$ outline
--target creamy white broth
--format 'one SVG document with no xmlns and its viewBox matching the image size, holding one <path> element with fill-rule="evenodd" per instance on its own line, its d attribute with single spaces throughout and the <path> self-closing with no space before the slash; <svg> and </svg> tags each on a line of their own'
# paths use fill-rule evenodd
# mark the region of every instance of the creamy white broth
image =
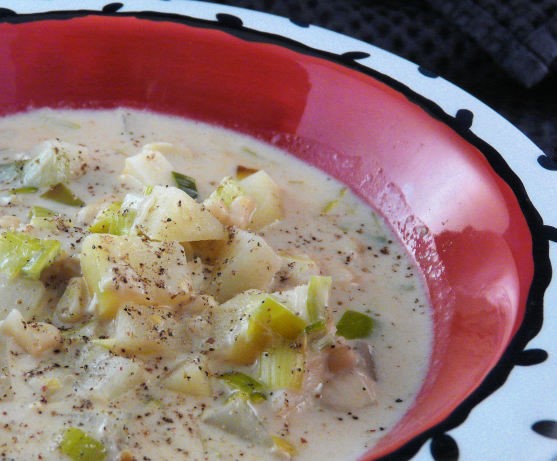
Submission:
<svg viewBox="0 0 557 461">
<path fill-rule="evenodd" d="M 331 410 L 312 394 L 304 398 L 291 391 L 270 391 L 267 402 L 252 405 L 268 432 L 286 438 L 296 449 L 295 459 L 353 459 L 377 442 L 407 412 L 420 388 L 428 367 L 432 336 L 432 325 L 427 296 L 417 269 L 380 218 L 350 192 L 343 193 L 343 185 L 281 151 L 246 136 L 204 124 L 146 112 L 121 109 L 110 111 L 65 111 L 41 110 L 0 119 L 0 164 L 28 155 L 38 143 L 54 139 L 88 148 L 85 174 L 71 181 L 70 189 L 88 205 L 109 197 L 119 201 L 128 192 L 141 193 L 136 182 L 120 177 L 126 158 L 137 154 L 146 143 L 165 142 L 173 145 L 163 153 L 176 170 L 196 179 L 201 200 L 209 196 L 224 176 L 234 176 L 238 165 L 266 171 L 279 186 L 284 218 L 256 232 L 277 252 L 303 252 L 316 262 L 322 274 L 333 277 L 328 311 L 334 324 L 347 309 L 360 311 L 374 318 L 374 329 L 368 340 L 372 346 L 376 378 L 376 401 L 367 407 L 351 411 Z M 202 421 L 204 413 L 224 402 L 223 391 L 212 397 L 195 397 L 159 387 L 158 380 L 186 351 L 177 350 L 174 360 L 133 359 L 141 367 L 144 379 L 127 392 L 107 401 L 91 393 L 106 376 L 106 363 L 116 356 L 88 341 L 99 331 L 85 325 L 76 337 L 57 352 L 46 353 L 37 358 L 24 353 L 8 335 L 2 339 L 4 397 L 0 404 L 4 425 L 0 432 L 0 451 L 3 459 L 63 459 L 59 448 L 62 433 L 66 427 L 78 427 L 106 445 L 109 459 L 118 459 L 125 450 L 136 459 L 279 459 L 283 456 Z M 39 197 L 40 193 L 10 195 L 8 188 L 2 193 L 2 225 L 5 230 L 14 225 L 13 215 L 26 225 L 30 207 L 38 205 L 72 216 L 80 210 Z M 34 235 L 60 240 L 66 252 L 78 254 L 88 227 L 75 218 L 74 225 L 62 231 L 41 231 Z M 42 308 L 34 313 L 22 313 L 41 321 L 52 321 L 52 313 L 64 286 L 47 287 Z M 216 362 L 210 372 L 217 374 L 233 368 L 253 375 L 253 368 Z M 44 391 L 43 386 L 55 378 L 76 392 Z M 292 280 L 280 281 L 276 275 L 270 291 L 291 288 Z M 2 317 L 16 306 L 2 305 Z M 179 319 L 190 326 L 191 318 L 183 314 Z"/>
</svg>

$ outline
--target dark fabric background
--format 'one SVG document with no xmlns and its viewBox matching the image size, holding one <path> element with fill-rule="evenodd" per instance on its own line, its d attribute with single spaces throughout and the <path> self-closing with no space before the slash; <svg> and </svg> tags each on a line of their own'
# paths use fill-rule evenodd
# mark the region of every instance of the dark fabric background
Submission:
<svg viewBox="0 0 557 461">
<path fill-rule="evenodd" d="M 305 1 L 279 0 L 213 0 L 213 2 L 263 11 L 289 18 L 296 22 L 313 24 L 357 38 L 402 56 L 436 73 L 466 90 L 493 108 L 525 133 L 549 156 L 557 159 L 557 60 L 557 0 L 309 0 Z"/>
</svg>

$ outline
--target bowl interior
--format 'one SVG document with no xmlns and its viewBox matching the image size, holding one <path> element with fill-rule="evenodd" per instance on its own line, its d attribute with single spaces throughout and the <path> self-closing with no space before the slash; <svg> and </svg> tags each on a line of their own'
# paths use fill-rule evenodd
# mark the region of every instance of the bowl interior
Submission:
<svg viewBox="0 0 557 461">
<path fill-rule="evenodd" d="M 399 424 L 365 458 L 370 460 L 390 452 L 445 418 L 476 389 L 501 356 L 521 322 L 533 273 L 531 236 L 513 191 L 493 170 L 481 152 L 400 93 L 369 76 L 326 60 L 267 43 L 248 41 L 210 27 L 194 27 L 178 23 L 135 18 L 86 15 L 69 19 L 49 19 L 0 24 L 0 114 L 7 114 L 33 107 L 108 108 L 122 106 L 147 109 L 198 119 L 244 132 L 275 144 L 340 179 L 385 216 L 422 269 L 434 309 L 435 335 L 429 374 L 414 406 Z"/>
</svg>

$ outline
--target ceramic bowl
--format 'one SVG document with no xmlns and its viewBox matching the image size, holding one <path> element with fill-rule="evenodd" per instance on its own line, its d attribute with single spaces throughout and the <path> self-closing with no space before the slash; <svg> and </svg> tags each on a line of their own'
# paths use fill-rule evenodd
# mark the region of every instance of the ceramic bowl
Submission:
<svg viewBox="0 0 557 461">
<path fill-rule="evenodd" d="M 513 365 L 503 358 L 522 349 L 535 330 L 540 308 L 535 306 L 546 285 L 532 282 L 541 275 L 535 264 L 547 264 L 547 247 L 538 239 L 542 222 L 527 197 L 521 182 L 496 150 L 473 133 L 473 110 L 461 108 L 451 115 L 419 92 L 383 73 L 362 64 L 367 53 L 324 53 L 305 45 L 248 29 L 232 15 L 222 15 L 210 21 L 169 15 L 115 13 L 115 9 L 104 14 L 68 13 L 7 17 L 0 24 L 0 116 L 37 107 L 74 108 L 112 108 L 120 106 L 152 110 L 200 120 L 243 132 L 278 146 L 344 182 L 386 218 L 418 264 L 429 289 L 434 315 L 434 347 L 427 378 L 410 412 L 362 458 L 370 461 L 386 456 L 410 457 L 425 439 L 467 413 L 470 407 L 502 383 Z M 432 76 L 415 74 L 428 84 Z"/>
</svg>

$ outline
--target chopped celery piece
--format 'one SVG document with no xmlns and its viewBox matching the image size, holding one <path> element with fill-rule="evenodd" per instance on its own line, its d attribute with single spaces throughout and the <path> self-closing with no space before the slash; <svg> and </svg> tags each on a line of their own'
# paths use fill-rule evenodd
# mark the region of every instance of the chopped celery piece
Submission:
<svg viewBox="0 0 557 461">
<path fill-rule="evenodd" d="M 196 183 L 195 179 L 189 176 L 180 173 L 172 170 L 172 175 L 176 183 L 178 188 L 185 192 L 194 199 L 195 199 L 199 196 Z"/>
<path fill-rule="evenodd" d="M 0 270 L 6 274 L 11 278 L 21 275 L 33 279 L 38 279 L 43 269 L 52 263 L 58 255 L 60 251 L 60 243 L 56 240 L 49 240 L 36 238 L 20 232 L 8 232 L 0 236 Z"/>
<path fill-rule="evenodd" d="M 153 191 L 154 186 L 150 185 L 147 185 L 144 190 L 143 195 L 146 196 L 150 196 Z"/>
<path fill-rule="evenodd" d="M 228 206 L 238 197 L 245 195 L 245 194 L 242 188 L 236 180 L 230 177 L 225 177 L 221 182 L 215 191 L 207 198 L 206 203 L 211 203 L 220 200 L 226 206 Z"/>
<path fill-rule="evenodd" d="M 11 191 L 10 192 L 14 194 L 29 194 L 34 193 L 38 191 L 38 188 L 36 187 L 28 186 L 26 187 L 22 187 L 11 189 Z"/>
<path fill-rule="evenodd" d="M 31 219 L 36 218 L 41 218 L 52 217 L 56 215 L 56 213 L 50 209 L 39 206 L 33 206 L 31 209 L 29 216 Z"/>
<path fill-rule="evenodd" d="M 278 436 L 271 436 L 274 444 L 274 448 L 278 451 L 285 454 L 289 457 L 295 456 L 297 453 L 295 446 L 286 439 L 282 437 Z"/>
<path fill-rule="evenodd" d="M 251 317 L 248 327 L 248 336 L 252 334 L 256 334 L 259 329 L 269 329 L 283 337 L 290 340 L 296 339 L 304 330 L 306 323 L 303 319 L 295 314 L 290 310 L 269 295 L 254 312 Z"/>
<path fill-rule="evenodd" d="M 340 191 L 337 198 L 327 203 L 322 209 L 321 214 L 325 215 L 332 211 L 338 204 L 342 198 L 343 198 L 347 191 L 347 187 L 343 187 Z"/>
<path fill-rule="evenodd" d="M 364 338 L 370 335 L 373 329 L 373 319 L 365 314 L 356 311 L 348 310 L 343 315 L 336 325 L 337 335 L 345 337 L 347 339 L 353 339 Z"/>
<path fill-rule="evenodd" d="M 262 353 L 259 360 L 259 379 L 271 389 L 284 389 L 299 390 L 302 386 L 304 374 L 304 354 L 297 350 L 287 345 L 283 345 Z"/>
<path fill-rule="evenodd" d="M 246 177 L 259 171 L 258 169 L 251 168 L 240 165 L 238 165 L 236 169 L 236 178 L 240 180 L 245 178 Z"/>
<path fill-rule="evenodd" d="M 79 207 L 84 205 L 84 202 L 78 197 L 65 185 L 60 182 L 49 189 L 41 195 L 41 197 L 63 204 Z"/>
<path fill-rule="evenodd" d="M 304 330 L 306 334 L 310 334 L 320 332 L 325 330 L 326 328 L 326 324 L 324 320 L 319 320 L 315 322 L 308 325 Z"/>
<path fill-rule="evenodd" d="M 106 449 L 103 444 L 80 429 L 75 427 L 69 427 L 64 433 L 59 448 L 61 452 L 69 457 L 73 461 L 102 461 L 106 459 L 107 454 Z"/>
<path fill-rule="evenodd" d="M 308 286 L 308 294 L 306 304 L 308 318 L 311 323 L 314 323 L 324 318 L 325 314 L 325 309 L 328 303 L 329 292 L 331 287 L 332 281 L 331 277 L 327 276 L 311 276 Z"/>
<path fill-rule="evenodd" d="M 255 379 L 241 372 L 226 372 L 228 373 L 221 374 L 219 378 L 225 382 L 230 387 L 244 394 L 253 402 L 258 402 L 266 399 L 265 392 L 265 386 Z"/>
<path fill-rule="evenodd" d="M 122 203 L 118 201 L 112 203 L 98 214 L 89 229 L 93 233 L 106 233 L 114 235 L 127 235 L 132 227 L 136 215 L 136 211 L 126 208 L 122 208 Z"/>
<path fill-rule="evenodd" d="M 0 182 L 4 182 L 7 183 L 13 181 L 18 178 L 21 174 L 24 166 L 26 162 L 22 160 L 18 161 L 15 161 L 11 163 L 5 164 L 0 164 Z"/>
</svg>

